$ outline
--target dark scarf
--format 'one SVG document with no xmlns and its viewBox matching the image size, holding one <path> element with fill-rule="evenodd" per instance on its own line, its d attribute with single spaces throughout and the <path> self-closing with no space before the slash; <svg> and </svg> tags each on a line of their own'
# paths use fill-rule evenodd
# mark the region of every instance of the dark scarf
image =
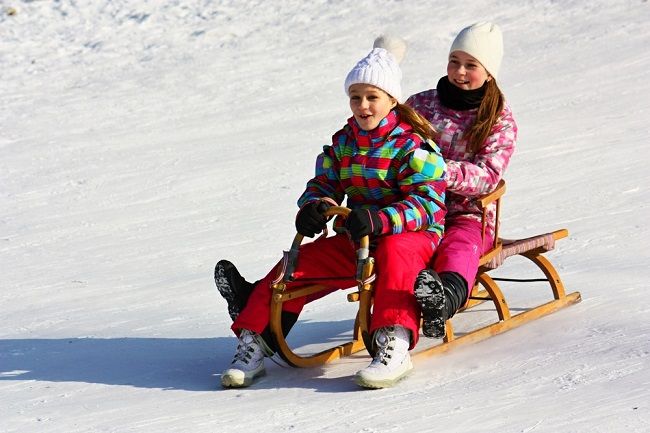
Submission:
<svg viewBox="0 0 650 433">
<path fill-rule="evenodd" d="M 481 88 L 472 90 L 464 90 L 451 83 L 447 76 L 443 76 L 439 81 L 437 85 L 437 91 L 442 105 L 455 110 L 465 111 L 479 107 L 485 94 L 487 87 L 487 80 Z"/>
</svg>

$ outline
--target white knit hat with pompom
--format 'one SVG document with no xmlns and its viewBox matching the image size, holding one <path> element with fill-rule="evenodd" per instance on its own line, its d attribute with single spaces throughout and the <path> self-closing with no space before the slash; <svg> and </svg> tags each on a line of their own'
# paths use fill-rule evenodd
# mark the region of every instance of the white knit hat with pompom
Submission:
<svg viewBox="0 0 650 433">
<path fill-rule="evenodd" d="M 358 62 L 347 75 L 345 82 L 345 92 L 349 97 L 349 90 L 352 85 L 361 83 L 375 86 L 383 90 L 398 101 L 401 101 L 402 95 L 401 83 L 402 73 L 399 64 L 402 60 L 406 52 L 407 46 L 406 42 L 401 38 L 394 36 L 382 35 L 374 41 L 373 48 L 370 53 Z"/>
</svg>

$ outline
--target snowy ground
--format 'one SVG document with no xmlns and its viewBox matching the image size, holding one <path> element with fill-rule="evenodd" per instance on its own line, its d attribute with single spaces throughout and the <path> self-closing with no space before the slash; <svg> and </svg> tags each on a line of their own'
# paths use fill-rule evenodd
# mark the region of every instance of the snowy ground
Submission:
<svg viewBox="0 0 650 433">
<path fill-rule="evenodd" d="M 650 432 L 650 259 L 648 140 L 650 129 L 650 4 L 644 0 L 442 2 L 343 0 L 287 1 L 177 0 L 144 1 L 0 0 L 0 432 L 486 432 Z M 503 234 L 508 237 L 526 236 L 564 227 L 572 233 L 549 255 L 560 270 L 568 290 L 583 293 L 580 304 L 490 340 L 437 357 L 415 359 L 415 374 L 391 390 L 361 391 L 349 378 L 370 359 L 358 355 L 321 368 L 296 370 L 269 364 L 269 375 L 249 390 L 220 390 L 218 377 L 236 348 L 224 302 L 214 291 L 211 271 L 218 258 L 232 258 L 250 279 L 261 277 L 291 243 L 296 200 L 313 169 L 314 157 L 349 115 L 341 83 L 350 67 L 369 50 L 375 36 L 384 31 L 400 34 L 411 42 L 403 65 L 406 95 L 431 87 L 444 74 L 448 47 L 458 28 L 484 18 L 499 22 L 505 34 L 506 52 L 500 81 L 521 126 L 518 148 L 507 175 L 509 186 L 503 214 Z M 352 327 L 353 308 L 336 294 L 309 306 L 292 341 L 300 345 L 337 338 Z M 525 263 L 514 261 L 499 270 L 505 277 L 525 274 Z M 469 312 L 454 319 L 459 327 L 473 320 Z M 515 288 L 514 297 L 525 298 L 527 288 Z"/>
</svg>

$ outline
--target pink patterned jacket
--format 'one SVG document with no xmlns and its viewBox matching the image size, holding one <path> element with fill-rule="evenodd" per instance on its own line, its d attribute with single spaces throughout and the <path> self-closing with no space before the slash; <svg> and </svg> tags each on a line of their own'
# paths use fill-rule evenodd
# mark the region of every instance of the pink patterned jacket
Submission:
<svg viewBox="0 0 650 433">
<path fill-rule="evenodd" d="M 435 89 L 430 89 L 411 96 L 406 103 L 430 121 L 441 133 L 436 141 L 446 162 L 447 168 L 447 193 L 446 202 L 448 211 L 445 225 L 452 225 L 457 218 L 468 218 L 481 221 L 481 214 L 474 200 L 478 196 L 491 192 L 502 178 L 514 151 L 517 134 L 517 126 L 510 107 L 506 104 L 490 135 L 477 153 L 469 152 L 467 142 L 462 135 L 475 121 L 477 109 L 462 111 L 453 110 L 442 105 Z M 490 237 L 494 237 L 494 225 L 496 210 L 494 205 L 488 212 L 488 230 Z"/>
</svg>

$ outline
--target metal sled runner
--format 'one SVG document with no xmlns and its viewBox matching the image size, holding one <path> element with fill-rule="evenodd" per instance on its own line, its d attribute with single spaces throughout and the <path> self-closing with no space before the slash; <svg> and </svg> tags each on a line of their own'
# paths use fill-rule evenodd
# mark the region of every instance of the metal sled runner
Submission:
<svg viewBox="0 0 650 433">
<path fill-rule="evenodd" d="M 511 240 L 499 238 L 499 217 L 502 196 L 506 193 L 505 182 L 501 181 L 493 192 L 482 197 L 478 201 L 483 212 L 483 237 L 487 229 L 487 214 L 489 206 L 494 203 L 496 207 L 496 224 L 494 241 L 491 248 L 481 258 L 475 284 L 466 305 L 454 318 L 462 317 L 462 312 L 470 310 L 480 304 L 492 302 L 495 314 L 494 321 L 487 325 L 466 332 L 459 336 L 455 335 L 451 319 L 445 323 L 446 335 L 440 344 L 422 350 L 414 349 L 414 355 L 432 355 L 444 352 L 458 345 L 476 342 L 504 332 L 578 302 L 582 299 L 579 292 L 567 293 L 557 270 L 543 254 L 554 248 L 556 241 L 568 236 L 568 231 L 563 229 L 523 239 Z M 280 356 L 290 365 L 296 367 L 311 367 L 320 365 L 365 349 L 372 354 L 371 339 L 368 332 L 372 308 L 373 258 L 369 256 L 369 237 L 362 238 L 357 254 L 357 291 L 348 295 L 348 300 L 359 304 L 351 340 L 311 355 L 299 355 L 290 348 L 282 331 L 281 316 L 283 303 L 293 299 L 314 295 L 328 288 L 318 285 L 308 285 L 288 290 L 285 284 L 290 281 L 303 237 L 298 234 L 294 239 L 291 249 L 286 253 L 277 277 L 272 285 L 273 291 L 271 306 L 270 328 Z M 551 290 L 552 300 L 513 314 L 497 281 L 525 282 L 530 281 L 545 281 Z M 489 273 L 499 267 L 511 256 L 521 256 L 534 264 L 544 278 L 521 280 L 491 277 Z M 345 217 L 350 213 L 349 208 L 333 207 L 327 211 L 326 216 L 339 215 Z"/>
</svg>

